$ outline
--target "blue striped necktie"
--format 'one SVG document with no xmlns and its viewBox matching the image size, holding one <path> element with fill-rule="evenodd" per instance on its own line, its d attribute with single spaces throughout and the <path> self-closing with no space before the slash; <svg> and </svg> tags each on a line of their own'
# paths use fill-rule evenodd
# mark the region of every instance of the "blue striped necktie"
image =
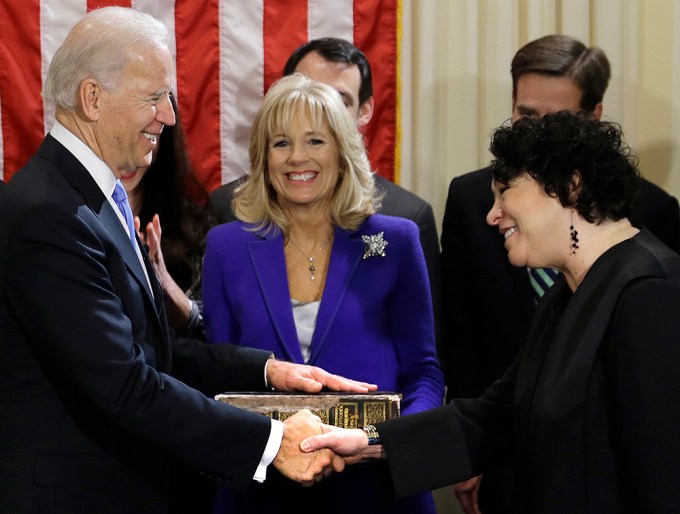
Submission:
<svg viewBox="0 0 680 514">
<path fill-rule="evenodd" d="M 554 283 L 561 273 L 551 268 L 527 268 L 531 285 L 533 290 L 535 303 L 537 303 L 540 299 Z"/>
</svg>

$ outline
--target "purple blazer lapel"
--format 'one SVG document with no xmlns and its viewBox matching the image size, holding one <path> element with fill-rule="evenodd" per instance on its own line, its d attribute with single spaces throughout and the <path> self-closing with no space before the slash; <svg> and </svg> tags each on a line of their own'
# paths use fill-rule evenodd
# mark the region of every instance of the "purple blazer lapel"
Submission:
<svg viewBox="0 0 680 514">
<path fill-rule="evenodd" d="M 287 278 L 283 246 L 283 238 L 280 233 L 272 237 L 248 242 L 248 248 L 267 310 L 279 342 L 281 352 L 277 352 L 277 357 L 293 362 L 302 363 L 303 361 L 292 311 L 291 301 Z"/>
<path fill-rule="evenodd" d="M 362 259 L 364 247 L 364 243 L 361 239 L 359 232 L 348 232 L 336 227 L 328 273 L 312 341 L 309 364 L 313 364 L 321 353 L 330 328 L 336 316 L 354 274 Z"/>
</svg>

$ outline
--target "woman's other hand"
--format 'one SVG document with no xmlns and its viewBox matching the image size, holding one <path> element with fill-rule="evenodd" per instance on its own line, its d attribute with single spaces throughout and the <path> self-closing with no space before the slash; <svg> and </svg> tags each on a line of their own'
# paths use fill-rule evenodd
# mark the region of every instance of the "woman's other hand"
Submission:
<svg viewBox="0 0 680 514">
<path fill-rule="evenodd" d="M 191 301 L 177 284 L 168 271 L 165 264 L 161 247 L 161 240 L 162 230 L 159 216 L 157 213 L 147 225 L 145 234 L 139 232 L 140 222 L 139 218 L 135 216 L 135 227 L 139 234 L 140 238 L 148 247 L 148 254 L 156 275 L 164 291 L 164 298 L 170 325 L 177 330 L 181 330 L 185 329 L 189 320 L 191 312 Z"/>
</svg>

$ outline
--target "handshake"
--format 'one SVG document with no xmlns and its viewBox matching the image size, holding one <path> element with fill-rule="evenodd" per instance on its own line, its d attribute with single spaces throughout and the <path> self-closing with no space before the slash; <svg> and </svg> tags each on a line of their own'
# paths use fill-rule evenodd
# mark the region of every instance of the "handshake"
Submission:
<svg viewBox="0 0 680 514">
<path fill-rule="evenodd" d="M 305 409 L 287 419 L 284 423 L 284 432 L 281 446 L 273 464 L 283 475 L 307 487 L 311 486 L 335 472 L 342 472 L 347 464 L 353 464 L 359 461 L 386 457 L 381 446 L 369 446 L 367 434 L 361 429 L 346 429 L 321 423 L 321 419 Z"/>
<path fill-rule="evenodd" d="M 353 464 L 362 460 L 384 458 L 384 453 L 381 446 L 369 446 L 367 434 L 362 429 L 345 429 L 321 423 L 321 419 L 305 409 L 285 420 L 282 442 L 273 464 L 283 475 L 307 487 L 311 486 L 334 472 L 342 472 L 347 464 Z M 273 360 L 268 362 L 267 381 L 278 391 L 301 391 L 317 393 L 324 387 L 332 390 L 362 393 L 377 390 L 376 385 L 359 382 L 330 374 L 319 368 Z"/>
</svg>

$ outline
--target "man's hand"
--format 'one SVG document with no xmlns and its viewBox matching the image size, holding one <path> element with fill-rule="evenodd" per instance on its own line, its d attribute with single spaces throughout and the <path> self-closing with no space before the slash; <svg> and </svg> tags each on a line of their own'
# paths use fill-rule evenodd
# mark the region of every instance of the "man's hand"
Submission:
<svg viewBox="0 0 680 514">
<path fill-rule="evenodd" d="M 305 452 L 313 452 L 324 448 L 332 450 L 338 456 L 343 457 L 346 464 L 353 464 L 360 461 L 371 459 L 382 459 L 387 458 L 382 446 L 378 445 L 372 446 L 368 446 L 368 438 L 365 432 L 361 429 L 345 429 L 328 425 L 322 425 L 323 434 L 311 437 L 302 441 L 299 447 Z"/>
<path fill-rule="evenodd" d="M 325 387 L 331 390 L 348 392 L 363 393 L 377 390 L 377 385 L 356 381 L 328 373 L 322 369 L 317 367 L 292 363 L 270 359 L 267 365 L 267 383 L 278 391 L 301 391 L 311 393 L 318 393 Z"/>
<path fill-rule="evenodd" d="M 478 504 L 478 492 L 481 481 L 482 475 L 479 475 L 461 483 L 455 484 L 454 491 L 464 513 L 467 514 L 481 514 Z"/>
<path fill-rule="evenodd" d="M 285 476 L 300 483 L 307 488 L 333 472 L 341 472 L 344 468 L 345 464 L 343 459 L 335 455 L 329 450 L 322 450 L 312 453 L 303 453 L 300 449 L 300 441 L 313 435 L 322 433 L 322 427 L 320 418 L 314 415 L 309 410 L 304 409 L 284 421 L 284 429 L 282 442 L 278 453 L 273 462 L 274 466 Z"/>
</svg>

